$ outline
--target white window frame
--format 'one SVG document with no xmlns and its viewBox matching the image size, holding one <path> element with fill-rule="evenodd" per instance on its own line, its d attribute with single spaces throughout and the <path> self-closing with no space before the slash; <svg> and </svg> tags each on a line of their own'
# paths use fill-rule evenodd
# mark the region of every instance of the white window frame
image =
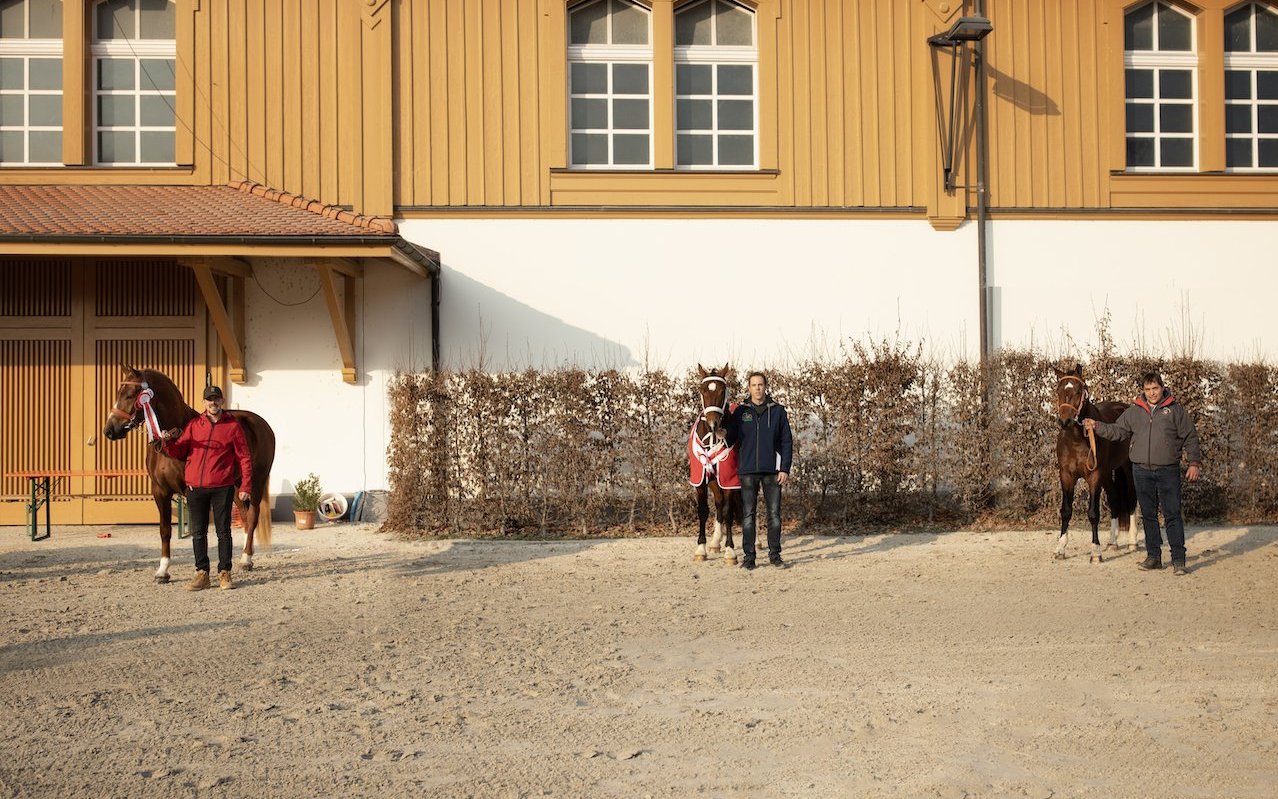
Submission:
<svg viewBox="0 0 1278 799">
<path fill-rule="evenodd" d="M 1259 164 L 1259 141 L 1264 140 L 1278 140 L 1278 133 L 1260 133 L 1258 119 L 1260 106 L 1278 106 L 1278 100 L 1260 100 L 1257 93 L 1257 71 L 1278 71 L 1278 52 L 1256 52 L 1256 36 L 1255 11 L 1261 7 L 1277 13 L 1278 9 L 1263 3 L 1254 2 L 1244 6 L 1253 11 L 1251 30 L 1250 51 L 1224 51 L 1224 70 L 1249 72 L 1251 85 L 1251 100 L 1237 100 L 1225 99 L 1226 109 L 1231 106 L 1246 106 L 1252 108 L 1253 132 L 1245 134 L 1225 132 L 1226 140 L 1247 140 L 1251 142 L 1253 164 Z M 1272 173 L 1278 170 L 1277 166 L 1257 166 L 1247 167 L 1226 167 L 1226 173 Z M 1230 13 L 1239 9 L 1234 7 Z"/>
<path fill-rule="evenodd" d="M 1190 51 L 1168 51 L 1156 50 L 1124 51 L 1124 69 L 1152 69 L 1154 73 L 1154 98 L 1130 98 L 1124 93 L 1124 111 L 1129 103 L 1153 105 L 1153 133 L 1132 134 L 1126 130 L 1126 112 L 1124 116 L 1125 142 L 1132 139 L 1151 139 L 1154 143 L 1155 166 L 1138 166 L 1126 165 L 1126 171 L 1134 173 L 1178 173 L 1197 172 L 1200 161 L 1200 121 L 1198 71 L 1199 55 L 1197 26 L 1193 17 L 1165 0 L 1157 0 L 1163 5 L 1182 15 L 1190 27 Z M 1191 97 L 1187 100 L 1163 100 L 1158 97 L 1161 69 L 1189 70 L 1191 77 Z M 1161 133 L 1160 107 L 1164 105 L 1190 105 L 1193 131 L 1187 133 Z M 1192 147 L 1192 164 L 1187 166 L 1161 166 L 1161 142 L 1170 139 L 1190 139 Z M 1154 28 L 1155 44 L 1157 46 L 1157 24 Z"/>
<path fill-rule="evenodd" d="M 566 94 L 568 98 L 566 124 L 568 131 L 568 167 L 575 170 L 596 171 L 652 170 L 654 161 L 653 65 L 654 51 L 652 44 L 653 30 L 652 9 L 641 3 L 631 2 L 645 13 L 648 24 L 648 45 L 629 45 L 567 44 Z M 648 125 L 646 129 L 620 129 L 612 127 L 613 99 L 645 99 L 648 105 Z M 647 66 L 647 94 L 617 94 L 611 91 L 613 64 L 643 64 Z M 608 142 L 608 164 L 574 164 L 572 139 L 574 134 L 605 134 Z M 607 68 L 609 91 L 605 93 L 572 93 L 572 70 L 573 64 L 604 64 Z M 607 128 L 574 128 L 572 124 L 572 99 L 604 99 L 607 105 L 609 124 Z M 643 132 L 648 136 L 648 156 L 645 164 L 615 164 L 614 136 L 636 134 Z M 585 3 L 569 9 L 568 35 L 571 36 L 571 14 Z"/>
<path fill-rule="evenodd" d="M 173 61 L 176 75 L 177 40 L 126 38 L 103 40 L 97 38 L 98 2 L 92 5 L 92 42 L 91 47 L 92 69 L 93 161 L 95 165 L 111 167 L 153 167 L 176 166 L 176 161 L 156 162 L 141 160 L 141 134 L 147 132 L 173 132 L 176 141 L 177 120 L 176 115 L 176 80 L 174 90 L 164 91 L 143 89 L 141 62 L 148 59 L 168 59 Z M 134 69 L 134 90 L 100 90 L 99 70 L 103 58 L 132 60 Z M 104 126 L 100 124 L 99 96 L 134 96 L 134 126 Z M 102 162 L 99 151 L 99 133 L 109 131 L 134 133 L 134 160 L 130 162 Z M 141 126 L 141 100 L 143 96 L 167 97 L 174 112 L 174 124 L 170 126 Z M 170 0 L 169 5 L 176 11 L 175 4 Z"/>
<path fill-rule="evenodd" d="M 759 150 L 759 85 L 758 28 L 757 12 L 741 3 L 734 3 L 751 15 L 752 37 L 754 44 L 749 46 L 731 45 L 675 45 L 673 56 L 676 74 L 674 127 L 675 145 L 675 169 L 683 171 L 728 171 L 757 170 L 760 161 Z M 747 130 L 719 130 L 718 125 L 718 99 L 744 99 L 744 95 L 719 95 L 717 91 L 717 71 L 714 67 L 721 64 L 748 65 L 752 67 L 752 83 L 751 96 L 753 112 L 752 127 L 748 132 L 754 142 L 751 164 L 719 165 L 719 135 L 745 135 Z M 710 135 L 712 144 L 712 164 L 678 164 L 678 138 L 680 134 Z M 678 65 L 694 65 L 712 66 L 712 94 L 679 94 L 677 86 Z M 712 127 L 708 129 L 681 128 L 678 116 L 678 100 L 711 100 Z M 676 27 L 678 14 L 686 11 L 689 5 L 676 9 Z"/>
<path fill-rule="evenodd" d="M 0 57 L 11 59 L 23 59 L 23 89 L 0 90 L 0 94 L 8 96 L 21 96 L 23 100 L 23 125 L 0 125 L 0 131 L 9 132 L 20 131 L 23 135 L 23 157 L 21 161 L 0 161 L 0 168 L 39 166 L 61 166 L 63 161 L 37 162 L 30 160 L 30 133 L 35 132 L 47 132 L 56 131 L 66 135 L 62 126 L 35 126 L 30 124 L 30 101 L 32 96 L 54 96 L 61 98 L 63 94 L 62 85 L 56 90 L 45 89 L 35 90 L 30 88 L 30 60 L 47 58 L 61 60 L 63 56 L 63 44 L 62 39 L 0 38 Z M 29 3 L 23 3 L 27 15 L 25 32 L 30 32 Z"/>
</svg>

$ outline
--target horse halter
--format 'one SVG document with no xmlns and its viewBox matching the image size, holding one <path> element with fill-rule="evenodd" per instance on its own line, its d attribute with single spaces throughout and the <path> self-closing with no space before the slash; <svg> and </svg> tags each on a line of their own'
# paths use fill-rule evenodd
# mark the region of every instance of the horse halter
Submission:
<svg viewBox="0 0 1278 799">
<path fill-rule="evenodd" d="M 109 416 L 120 418 L 125 420 L 121 426 L 124 432 L 130 431 L 141 422 L 138 418 L 139 410 L 137 400 L 138 395 L 134 395 L 131 399 L 133 403 L 133 410 L 130 412 L 125 412 L 118 407 L 118 402 L 112 406 Z M 146 381 L 122 381 L 116 389 L 128 385 L 138 386 L 143 390 L 147 390 L 149 386 Z"/>
<path fill-rule="evenodd" d="M 709 425 L 706 414 L 710 412 L 715 412 L 719 413 L 721 418 L 726 412 L 723 406 L 705 404 L 703 399 L 703 408 L 698 421 L 705 421 Z M 717 382 L 723 384 L 724 397 L 726 402 L 727 392 L 727 386 L 726 379 L 722 376 L 712 374 L 707 376 L 701 380 L 701 384 L 712 383 Z M 714 428 L 710 428 L 704 436 L 700 437 L 704 446 L 709 448 L 713 441 L 713 436 Z"/>
<path fill-rule="evenodd" d="M 1077 405 L 1070 403 L 1058 401 L 1058 415 L 1061 408 L 1071 409 L 1071 418 L 1078 424 L 1084 407 L 1088 400 L 1088 387 L 1086 383 L 1082 378 L 1075 375 L 1066 375 L 1058 378 L 1058 390 L 1060 383 L 1069 380 L 1077 380 L 1082 387 L 1082 393 Z"/>
</svg>

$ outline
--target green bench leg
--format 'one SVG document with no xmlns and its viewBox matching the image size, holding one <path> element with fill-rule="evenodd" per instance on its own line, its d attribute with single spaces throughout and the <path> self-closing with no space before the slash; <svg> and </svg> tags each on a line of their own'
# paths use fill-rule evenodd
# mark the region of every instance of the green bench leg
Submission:
<svg viewBox="0 0 1278 799">
<path fill-rule="evenodd" d="M 28 507 L 30 541 L 37 541 L 51 538 L 50 482 L 50 478 L 31 478 L 31 499 Z M 43 505 L 45 510 L 45 536 L 38 536 L 38 519 L 40 506 Z"/>
<path fill-rule="evenodd" d="M 189 533 L 186 520 L 186 505 L 184 496 L 180 494 L 175 494 L 173 500 L 177 507 L 177 517 L 178 539 L 184 539 L 189 537 Z"/>
</svg>

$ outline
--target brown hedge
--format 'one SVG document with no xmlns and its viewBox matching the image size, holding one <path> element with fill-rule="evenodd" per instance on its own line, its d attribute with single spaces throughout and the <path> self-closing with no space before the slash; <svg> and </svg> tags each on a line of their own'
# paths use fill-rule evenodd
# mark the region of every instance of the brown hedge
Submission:
<svg viewBox="0 0 1278 799">
<path fill-rule="evenodd" d="M 392 382 L 391 494 L 386 529 L 423 535 L 572 536 L 689 533 L 696 523 L 685 443 L 696 405 L 695 376 L 566 368 L 493 374 L 480 371 L 397 375 Z M 1053 527 L 1058 523 L 1060 495 L 1055 471 L 1054 366 L 1072 366 L 1076 359 L 1052 359 L 1032 351 L 1000 351 L 985 370 L 967 361 L 947 365 L 923 356 L 921 346 L 881 341 L 853 344 L 838 362 L 813 362 L 770 374 L 774 397 L 789 408 L 795 439 L 795 463 L 783 505 L 789 529 L 838 532 L 980 525 Z M 1205 479 L 1185 486 L 1184 507 L 1187 518 L 1255 522 L 1278 520 L 1278 369 L 1262 363 L 1222 364 L 1196 359 L 1117 355 L 1105 338 L 1082 362 L 1095 399 L 1133 399 L 1139 374 L 1155 368 L 1195 419 L 1205 455 Z M 1079 485 L 1075 524 L 1085 517 L 1086 487 Z"/>
</svg>

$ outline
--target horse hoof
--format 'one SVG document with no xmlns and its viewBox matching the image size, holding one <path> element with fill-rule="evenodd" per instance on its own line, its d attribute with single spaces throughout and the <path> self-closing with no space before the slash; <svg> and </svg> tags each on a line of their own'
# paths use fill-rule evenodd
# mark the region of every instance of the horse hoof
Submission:
<svg viewBox="0 0 1278 799">
<path fill-rule="evenodd" d="M 162 575 L 156 575 L 154 579 L 155 579 L 156 584 L 160 584 L 160 585 L 169 583 L 171 579 L 170 575 L 166 574 Z"/>
<path fill-rule="evenodd" d="M 1105 546 L 1105 550 L 1116 550 L 1119 548 L 1117 544 L 1111 543 Z"/>
<path fill-rule="evenodd" d="M 1103 558 L 1101 555 L 1097 554 L 1089 556 L 1089 563 L 1103 563 Z"/>
<path fill-rule="evenodd" d="M 725 557 L 724 560 L 725 565 L 733 566 L 737 565 L 738 561 L 736 557 Z"/>
<path fill-rule="evenodd" d="M 1053 556 L 1053 560 L 1062 560 L 1066 559 L 1066 555 L 1062 552 L 1055 552 Z"/>
<path fill-rule="evenodd" d="M 252 571 L 255 565 L 251 562 L 241 562 L 239 565 L 240 569 L 244 571 Z"/>
<path fill-rule="evenodd" d="M 706 560 L 706 555 L 701 553 L 697 553 L 694 557 L 694 561 L 701 562 Z"/>
<path fill-rule="evenodd" d="M 721 552 L 721 547 L 711 547 L 707 550 L 712 554 L 717 554 Z"/>
</svg>

